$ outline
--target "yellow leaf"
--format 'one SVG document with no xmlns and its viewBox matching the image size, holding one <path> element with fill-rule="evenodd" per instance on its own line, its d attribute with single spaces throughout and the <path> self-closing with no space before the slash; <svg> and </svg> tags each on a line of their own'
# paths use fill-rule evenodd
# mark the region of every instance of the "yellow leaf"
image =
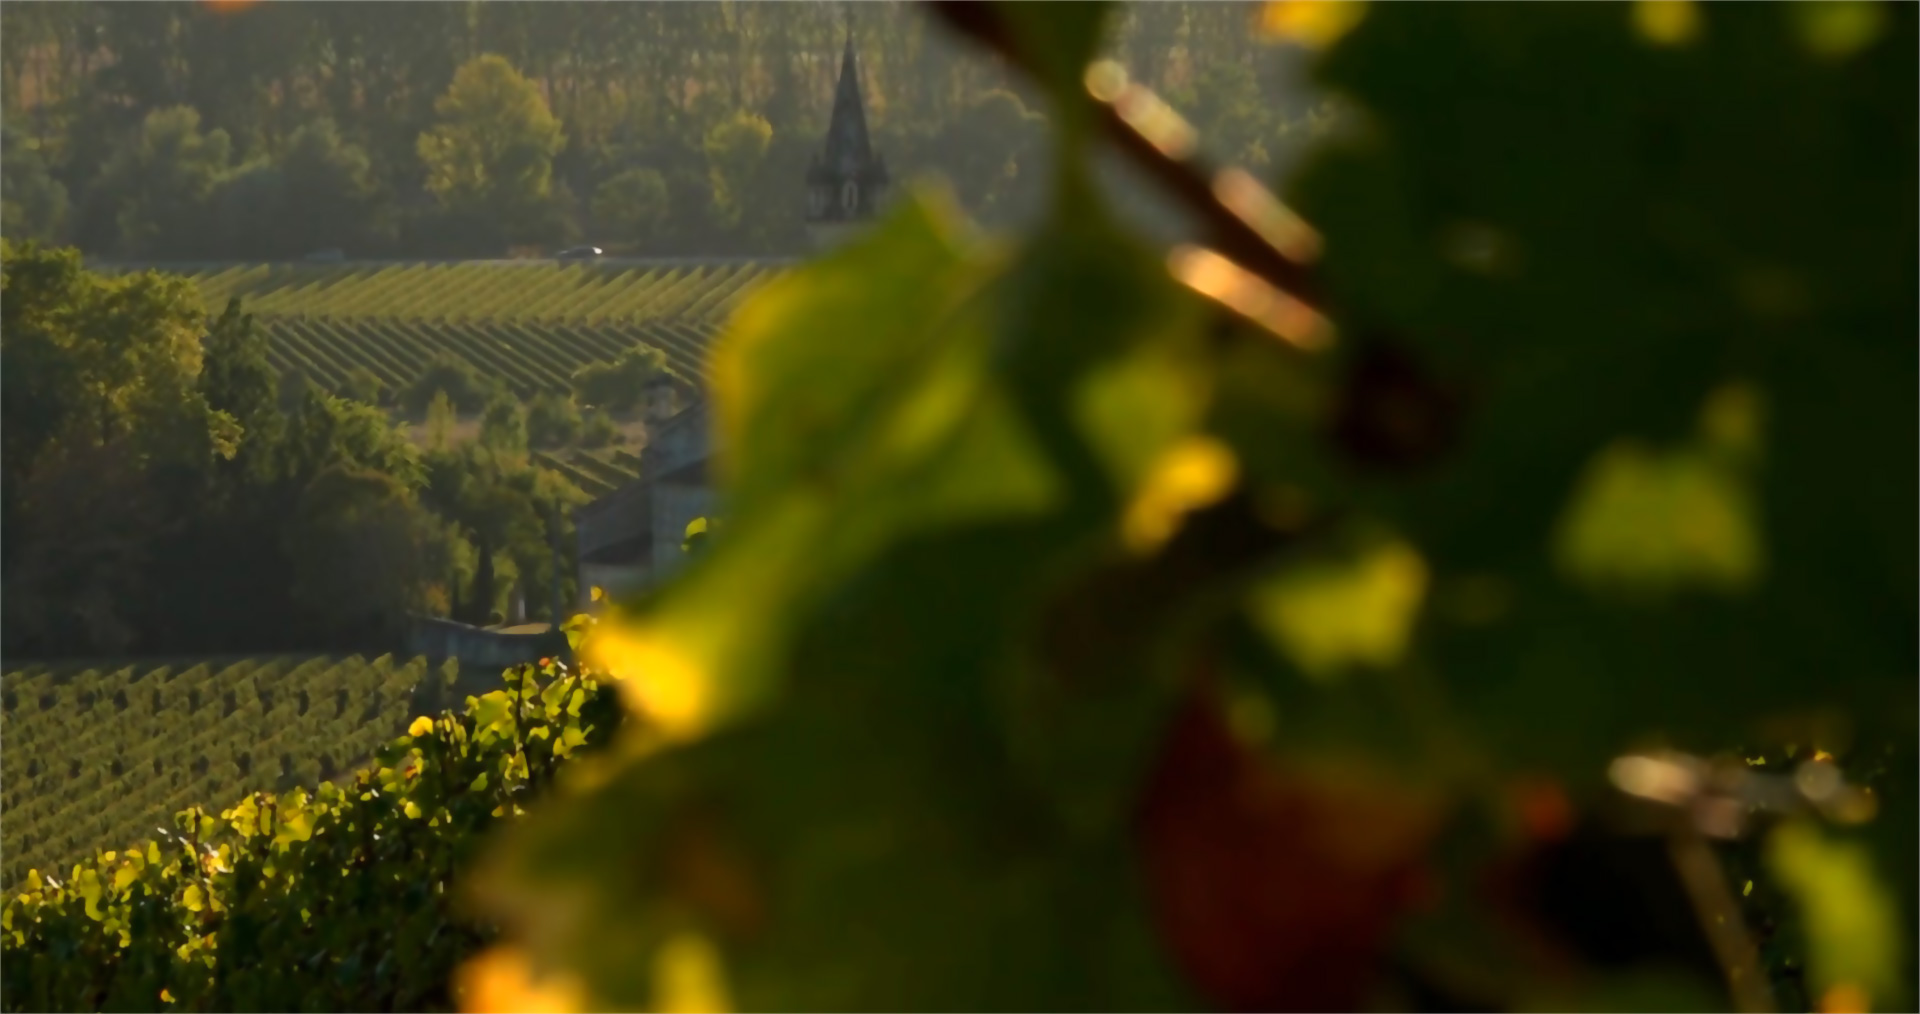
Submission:
<svg viewBox="0 0 1920 1014">
<path fill-rule="evenodd" d="M 550 973 L 537 981 L 528 955 L 517 947 L 499 946 L 484 952 L 469 961 L 456 972 L 454 990 L 462 1011 L 471 1014 L 560 1014 L 587 1010 L 586 997 L 577 979 L 566 973 Z"/>
<path fill-rule="evenodd" d="M 1253 618 L 1308 677 L 1327 678 L 1356 665 L 1389 667 L 1403 655 L 1428 583 L 1427 567 L 1418 553 L 1407 544 L 1395 542 L 1382 545 L 1352 560 L 1298 563 L 1254 590 L 1250 602 Z"/>
<path fill-rule="evenodd" d="M 408 729 L 408 736 L 415 738 L 424 737 L 433 731 L 434 724 L 431 718 L 424 716 L 419 716 L 411 723 Z"/>
<path fill-rule="evenodd" d="M 1677 46 L 1686 44 L 1698 36 L 1701 29 L 1701 18 L 1697 5 L 1691 0 L 1635 0 L 1632 9 L 1632 19 L 1635 32 L 1646 41 L 1659 46 Z"/>
<path fill-rule="evenodd" d="M 171 1003 L 175 1002 L 173 996 L 167 988 L 161 988 L 159 995 L 159 999 L 164 1003 Z"/>
<path fill-rule="evenodd" d="M 621 683 L 621 690 L 629 705 L 670 734 L 690 732 L 702 726 L 707 706 L 707 679 L 699 667 L 667 637 L 649 630 L 625 630 L 603 626 L 587 644 L 589 664 L 605 670 Z"/>
<path fill-rule="evenodd" d="M 653 1008 L 659 1014 L 723 1014 L 732 1008 L 719 952 L 705 937 L 692 933 L 681 933 L 667 940 L 656 953 L 653 964 L 654 997 Z"/>
<path fill-rule="evenodd" d="M 190 885 L 185 888 L 182 898 L 182 903 L 189 911 L 196 912 L 202 911 L 205 906 L 205 894 L 198 885 Z"/>
<path fill-rule="evenodd" d="M 1122 541 L 1131 551 L 1147 553 L 1165 543 L 1174 534 L 1187 514 L 1218 501 L 1231 490 L 1238 477 L 1238 462 L 1232 451 L 1219 441 L 1205 437 L 1190 437 L 1171 447 L 1151 469 L 1122 519 Z"/>
<path fill-rule="evenodd" d="M 1264 5 L 1261 18 L 1261 33 L 1271 39 L 1299 44 L 1312 49 L 1327 49 L 1358 25 L 1366 13 L 1366 0 L 1272 0 Z"/>
<path fill-rule="evenodd" d="M 422 815 L 422 811 L 418 804 L 412 800 L 408 800 L 404 803 L 403 810 L 406 816 L 411 819 L 417 819 Z"/>
<path fill-rule="evenodd" d="M 1817 55 L 1829 59 L 1842 59 L 1868 47 L 1884 34 L 1888 23 L 1887 5 L 1872 0 L 1802 0 L 1792 5 L 1804 44 Z"/>
<path fill-rule="evenodd" d="M 74 879 L 74 886 L 82 899 L 87 917 L 95 921 L 102 921 L 106 916 L 98 906 L 104 894 L 104 887 L 95 868 L 87 868 L 78 872 Z"/>
<path fill-rule="evenodd" d="M 590 592 L 590 600 L 596 602 L 602 601 L 606 596 L 602 588 L 598 586 L 592 586 Z"/>
<path fill-rule="evenodd" d="M 1899 996 L 1903 947 L 1899 913 L 1892 894 L 1876 875 L 1871 856 L 1862 845 L 1830 837 L 1812 825 L 1797 822 L 1777 828 L 1766 841 L 1766 861 L 1783 889 L 1792 896 L 1801 915 L 1808 946 L 1808 984 L 1820 995 L 1823 1009 L 1869 1010 L 1873 1004 L 1888 1010 L 1905 998 Z"/>
<path fill-rule="evenodd" d="M 130 886 L 138 879 L 139 871 L 129 865 L 123 865 L 115 873 L 113 881 L 115 891 L 123 891 Z"/>
<path fill-rule="evenodd" d="M 1735 593 L 1750 588 L 1761 576 L 1764 552 L 1758 531 L 1757 511 L 1745 475 L 1702 453 L 1687 451 L 1659 454 L 1624 441 L 1601 452 L 1585 472 L 1557 532 L 1555 551 L 1560 569 L 1571 578 L 1588 586 L 1663 591 L 1694 586 Z"/>
</svg>

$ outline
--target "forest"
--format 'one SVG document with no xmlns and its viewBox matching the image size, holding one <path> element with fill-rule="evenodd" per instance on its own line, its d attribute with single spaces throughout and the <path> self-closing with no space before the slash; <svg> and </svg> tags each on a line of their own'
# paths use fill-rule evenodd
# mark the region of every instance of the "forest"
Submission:
<svg viewBox="0 0 1920 1014">
<path fill-rule="evenodd" d="M 496 622 L 516 586 L 538 614 L 575 597 L 571 567 L 557 551 L 571 542 L 567 508 L 586 499 L 579 489 L 529 460 L 530 441 L 570 422 L 576 438 L 583 428 L 570 397 L 523 405 L 460 358 L 434 360 L 395 399 L 419 402 L 428 418 L 453 419 L 457 406 L 482 417 L 476 439 L 417 442 L 379 405 L 326 391 L 302 375 L 276 372 L 250 316 L 234 300 L 212 317 L 187 279 L 148 271 L 115 278 L 86 270 L 76 251 L 6 244 L 0 294 L 0 375 L 4 525 L 5 651 L 15 657 L 394 648 L 410 613 Z"/>
<path fill-rule="evenodd" d="M 804 253 L 802 177 L 823 136 L 843 44 L 849 33 L 860 60 L 874 144 L 900 181 L 938 172 L 978 220 L 1002 224 L 1030 218 L 1044 198 L 1047 115 L 1032 88 L 998 61 L 940 33 L 923 13 L 905 3 L 445 3 L 163 3 L 14 4 L 0 15 L 4 233 L 75 245 L 90 256 L 143 260 L 253 260 L 339 248 L 356 257 L 492 257 L 586 240 L 612 251 L 656 255 Z M 1225 159 L 1263 173 L 1289 163 L 1334 117 L 1327 104 L 1289 98 L 1280 86 L 1297 62 L 1258 52 L 1245 3 L 1138 4 L 1110 27 L 1108 45 L 1188 112 Z"/>
</svg>

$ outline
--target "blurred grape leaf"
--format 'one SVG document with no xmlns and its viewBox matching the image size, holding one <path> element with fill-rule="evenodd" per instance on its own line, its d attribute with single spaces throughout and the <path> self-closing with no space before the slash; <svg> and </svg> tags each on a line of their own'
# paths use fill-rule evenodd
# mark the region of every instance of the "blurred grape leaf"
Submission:
<svg viewBox="0 0 1920 1014">
<path fill-rule="evenodd" d="M 1296 562 L 1251 592 L 1250 607 L 1254 619 L 1308 677 L 1325 680 L 1355 666 L 1385 668 L 1398 662 L 1409 643 L 1415 618 L 1425 596 L 1427 577 L 1426 566 L 1416 551 L 1402 542 L 1381 541 L 1343 558 Z"/>
<path fill-rule="evenodd" d="M 1897 910 L 1877 872 L 1871 856 L 1862 846 L 1838 840 L 1809 825 L 1793 822 L 1771 832 L 1767 846 L 1768 867 L 1800 908 L 1809 945 L 1808 969 L 1812 994 L 1821 998 L 1824 1009 L 1841 1009 L 1827 1000 L 1853 994 L 1866 1003 L 1860 1009 L 1895 1010 L 1912 1001 L 1910 984 L 1903 981 L 1900 953 L 1906 948 Z"/>
</svg>

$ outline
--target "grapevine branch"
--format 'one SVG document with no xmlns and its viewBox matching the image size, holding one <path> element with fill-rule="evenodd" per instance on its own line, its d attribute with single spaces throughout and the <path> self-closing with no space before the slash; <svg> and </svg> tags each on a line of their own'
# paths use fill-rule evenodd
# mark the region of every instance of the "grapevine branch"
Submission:
<svg viewBox="0 0 1920 1014">
<path fill-rule="evenodd" d="M 1325 309 L 1319 281 L 1309 265 L 1280 249 L 1221 196 L 1223 174 L 1217 173 L 1196 152 L 1169 152 L 1124 115 L 1116 102 L 1101 99 L 1084 92 L 1072 93 L 1093 106 L 1095 128 L 1129 160 L 1147 173 L 1163 190 L 1200 218 L 1208 230 L 1211 247 L 1280 291 L 1315 309 Z M 969 0 L 924 0 L 933 15 L 950 28 L 984 46 L 1035 78 L 1041 76 L 1032 57 L 1024 52 L 997 5 Z"/>
</svg>

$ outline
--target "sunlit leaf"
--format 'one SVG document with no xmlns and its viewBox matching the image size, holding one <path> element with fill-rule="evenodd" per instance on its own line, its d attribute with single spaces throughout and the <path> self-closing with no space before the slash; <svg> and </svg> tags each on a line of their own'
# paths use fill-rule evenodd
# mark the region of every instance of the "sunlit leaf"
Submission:
<svg viewBox="0 0 1920 1014">
<path fill-rule="evenodd" d="M 1238 463 L 1230 448 L 1214 439 L 1194 437 L 1174 446 L 1152 468 L 1126 510 L 1122 523 L 1122 538 L 1128 549 L 1143 553 L 1156 548 L 1172 536 L 1187 513 L 1210 504 L 1228 494 L 1238 477 Z"/>
<path fill-rule="evenodd" d="M 1305 561 L 1290 565 L 1251 591 L 1248 608 L 1255 622 L 1269 634 L 1302 672 L 1316 678 L 1328 678 L 1355 666 L 1390 667 L 1404 654 L 1428 583 L 1427 567 L 1419 554 L 1405 543 L 1386 542 L 1346 558 Z"/>
<path fill-rule="evenodd" d="M 1313 49 L 1324 49 L 1330 47 L 1359 24 L 1366 14 L 1367 6 L 1365 0 L 1270 0 L 1264 5 L 1261 20 L 1261 31 L 1269 38 L 1293 43 Z"/>
<path fill-rule="evenodd" d="M 1831 59 L 1843 59 L 1871 45 L 1885 33 L 1888 25 L 1888 14 L 1885 3 L 1875 0 L 1796 0 L 1790 7 L 1804 44 L 1817 55 Z"/>
<path fill-rule="evenodd" d="M 1766 853 L 1768 868 L 1792 897 L 1801 914 L 1809 946 L 1807 970 L 1812 993 L 1837 1008 L 1892 1010 L 1912 1001 L 1900 980 L 1904 942 L 1899 913 L 1865 846 L 1838 840 L 1809 824 L 1793 822 L 1769 834 Z"/>
<path fill-rule="evenodd" d="M 726 979 L 719 952 L 706 937 L 691 933 L 683 933 L 670 938 L 660 946 L 653 959 L 653 974 L 656 998 L 652 1009 L 660 1014 L 725 1014 L 733 1009 L 729 1000 Z"/>
<path fill-rule="evenodd" d="M 1601 452 L 1588 468 L 1561 523 L 1554 551 L 1565 574 L 1592 587 L 1660 591 L 1690 588 L 1743 592 L 1761 577 L 1765 557 L 1752 492 L 1741 474 L 1701 454 L 1686 452 L 1657 453 L 1631 443 L 1619 443 Z"/>
<path fill-rule="evenodd" d="M 462 966 L 456 975 L 454 990 L 462 1011 L 472 1014 L 569 1014 L 588 1010 L 586 998 L 580 986 L 568 975 L 554 970 L 537 978 L 531 961 L 524 951 L 507 945 L 486 950 Z"/>
<path fill-rule="evenodd" d="M 1652 44 L 1660 46 L 1679 46 L 1691 42 L 1700 34 L 1702 17 L 1696 0 L 1634 0 L 1632 7 L 1633 26 L 1639 36 Z"/>
</svg>

